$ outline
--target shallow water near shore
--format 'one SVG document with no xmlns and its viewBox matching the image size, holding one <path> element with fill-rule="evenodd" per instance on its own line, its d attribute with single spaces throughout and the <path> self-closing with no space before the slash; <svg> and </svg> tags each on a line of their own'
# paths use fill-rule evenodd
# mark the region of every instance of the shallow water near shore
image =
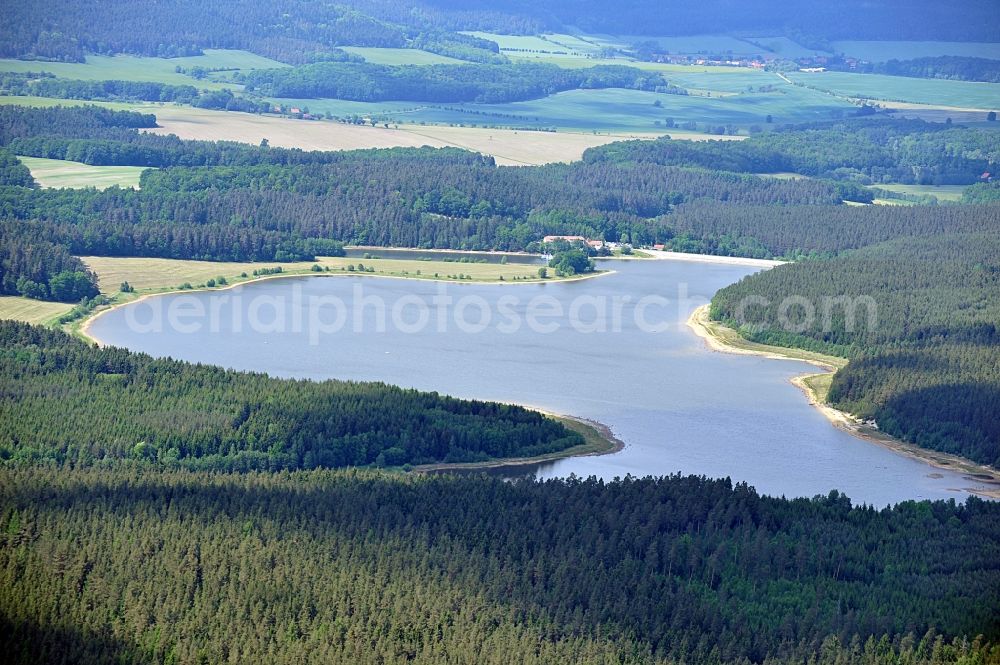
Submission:
<svg viewBox="0 0 1000 665">
<path fill-rule="evenodd" d="M 759 269 L 745 266 L 665 261 L 606 261 L 600 266 L 617 272 L 595 280 L 512 285 L 450 284 L 370 277 L 306 277 L 264 281 L 221 292 L 174 294 L 145 300 L 110 311 L 92 322 L 89 332 L 102 342 L 152 354 L 293 378 L 371 380 L 469 398 L 514 402 L 605 423 L 627 446 L 613 455 L 564 459 L 539 465 L 489 471 L 509 477 L 532 474 L 536 477 L 658 475 L 680 472 L 745 481 L 765 494 L 808 497 L 838 489 L 857 502 L 880 506 L 908 499 L 966 498 L 969 489 L 985 487 L 981 481 L 919 462 L 854 437 L 832 426 L 788 379 L 816 369 L 805 363 L 713 352 L 684 324 L 689 314 L 719 289 Z M 333 300 L 348 304 L 344 326 L 337 332 L 316 333 L 310 308 Z M 212 325 L 189 315 L 184 328 L 151 325 L 154 309 L 182 308 L 217 315 Z M 421 330 L 415 302 L 431 302 L 445 293 L 454 302 L 444 314 L 434 309 Z M 532 307 L 542 301 L 566 314 L 575 308 L 579 317 L 549 315 L 544 326 L 527 324 Z M 605 331 L 594 330 L 601 302 L 616 321 Z M 400 325 L 379 326 L 378 302 L 384 303 L 386 319 L 401 312 Z M 465 326 L 456 324 L 458 301 L 475 303 L 464 308 Z M 269 311 L 265 327 L 245 324 L 256 315 Z M 360 298 L 367 307 L 350 311 Z M 641 302 L 657 295 L 656 305 Z"/>
</svg>

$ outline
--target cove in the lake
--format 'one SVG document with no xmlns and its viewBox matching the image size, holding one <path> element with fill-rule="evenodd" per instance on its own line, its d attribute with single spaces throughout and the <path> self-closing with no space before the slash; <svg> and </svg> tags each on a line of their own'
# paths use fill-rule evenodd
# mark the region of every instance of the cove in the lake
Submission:
<svg viewBox="0 0 1000 665">
<path fill-rule="evenodd" d="M 964 498 L 983 483 L 953 471 L 938 469 L 854 437 L 832 426 L 788 379 L 814 369 L 805 363 L 713 352 L 684 324 L 689 314 L 719 289 L 758 269 L 744 266 L 664 261 L 606 262 L 617 272 L 597 280 L 515 285 L 464 285 L 368 277 L 305 277 L 262 281 L 222 292 L 174 294 L 148 299 L 107 312 L 92 322 L 89 332 L 102 342 L 152 354 L 287 377 L 379 381 L 468 398 L 514 402 L 605 423 L 626 445 L 623 451 L 606 456 L 571 458 L 505 473 L 534 473 L 537 477 L 659 475 L 680 472 L 745 481 L 764 494 L 808 497 L 838 489 L 856 501 L 880 506 L 908 499 Z M 603 306 L 606 326 L 596 325 Z"/>
</svg>

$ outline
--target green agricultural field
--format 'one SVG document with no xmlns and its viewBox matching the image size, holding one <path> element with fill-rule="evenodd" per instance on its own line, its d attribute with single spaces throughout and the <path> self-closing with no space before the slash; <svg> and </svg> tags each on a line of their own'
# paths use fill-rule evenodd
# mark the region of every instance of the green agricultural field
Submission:
<svg viewBox="0 0 1000 665">
<path fill-rule="evenodd" d="M 0 59 L 0 71 L 11 72 L 49 72 L 63 78 L 82 80 L 122 80 L 152 82 L 180 85 L 192 85 L 201 89 L 238 88 L 233 85 L 205 79 L 199 80 L 175 71 L 176 67 L 189 68 L 197 66 L 206 68 L 247 69 L 285 67 L 282 63 L 243 51 L 223 50 L 206 50 L 205 55 L 176 58 L 158 58 L 121 55 L 112 57 L 89 55 L 84 63 L 73 63 L 28 61 L 8 59 Z"/>
<path fill-rule="evenodd" d="M 548 41 L 579 53 L 588 54 L 598 54 L 603 47 L 615 45 L 597 38 L 592 38 L 585 36 L 555 33 L 544 34 L 544 38 Z"/>
<path fill-rule="evenodd" d="M 823 52 L 805 47 L 786 37 L 781 36 L 761 37 L 746 38 L 746 42 L 763 47 L 755 53 L 767 56 L 769 53 L 782 58 L 793 59 L 806 57 L 810 57 L 816 55 L 830 55 Z"/>
<path fill-rule="evenodd" d="M 708 91 L 720 93 L 741 93 L 759 89 L 763 86 L 772 86 L 783 89 L 789 89 L 789 85 L 773 72 L 769 72 L 746 68 L 725 68 L 725 71 L 711 71 L 718 68 L 704 68 L 692 67 L 684 70 L 676 70 L 668 75 L 668 79 L 671 83 L 692 91 Z"/>
<path fill-rule="evenodd" d="M 768 114 L 779 123 L 817 121 L 831 118 L 832 114 L 854 112 L 854 105 L 824 93 L 783 83 L 775 77 L 761 75 L 751 79 L 730 79 L 730 86 L 722 79 L 722 87 L 739 88 L 748 80 L 760 84 L 776 82 L 776 90 L 768 93 L 748 93 L 709 97 L 672 95 L 621 89 L 567 91 L 541 99 L 501 104 L 458 104 L 441 106 L 386 102 L 380 103 L 345 102 L 338 100 L 280 100 L 286 103 L 301 103 L 314 112 L 331 113 L 336 116 L 354 114 L 377 117 L 386 122 L 441 124 L 535 128 L 554 128 L 577 131 L 652 132 L 669 130 L 654 123 L 671 118 L 677 123 L 696 122 L 701 128 L 705 124 L 763 125 Z"/>
<path fill-rule="evenodd" d="M 828 119 L 832 113 L 854 110 L 852 106 L 820 93 L 787 85 L 778 91 L 770 93 L 711 97 L 670 95 L 622 89 L 568 91 L 537 100 L 497 105 L 464 105 L 463 112 L 417 112 L 412 117 L 483 124 L 505 124 L 585 130 L 616 131 L 655 131 L 660 128 L 655 123 L 671 117 L 676 123 L 695 122 L 701 127 L 705 124 L 733 124 L 744 127 L 764 123 L 767 115 L 772 115 L 776 122 L 801 122 Z M 511 114 L 517 119 L 504 119 Z"/>
<path fill-rule="evenodd" d="M 77 162 L 19 156 L 18 159 L 30 170 L 33 177 L 41 186 L 49 188 L 82 188 L 91 187 L 103 189 L 116 185 L 122 187 L 138 187 L 141 173 L 147 169 L 143 167 L 125 166 L 93 166 Z"/>
<path fill-rule="evenodd" d="M 936 197 L 940 201 L 960 201 L 963 191 L 966 189 L 967 185 L 914 185 L 892 184 L 878 184 L 871 187 L 897 193 L 918 196 L 931 195 Z"/>
<path fill-rule="evenodd" d="M 923 79 L 904 77 L 838 72 L 804 73 L 796 72 L 788 74 L 789 78 L 797 83 L 845 97 L 856 97 L 942 106 L 977 109 L 1000 109 L 1000 84 L 937 79 Z"/>
<path fill-rule="evenodd" d="M 465 61 L 417 49 L 362 47 L 352 47 L 341 47 L 345 51 L 362 57 L 369 63 L 388 65 L 419 65 L 442 64 L 461 64 Z"/>
<path fill-rule="evenodd" d="M 542 54 L 508 53 L 511 60 L 553 64 L 568 69 L 578 69 L 604 65 L 615 65 L 633 67 L 641 70 L 695 75 L 700 74 L 711 77 L 718 74 L 735 73 L 745 73 L 754 71 L 745 68 L 726 66 L 688 65 L 683 64 L 659 63 L 638 61 L 623 57 L 611 58 L 596 58 Z"/>
<path fill-rule="evenodd" d="M 496 42 L 502 51 L 508 51 L 525 56 L 529 56 L 533 53 L 540 54 L 548 53 L 566 56 L 585 57 L 589 54 L 596 53 L 600 47 L 592 43 L 570 35 L 558 34 L 548 34 L 535 36 L 525 35 L 505 35 L 493 33 L 476 31 L 465 32 L 465 34 Z"/>
<path fill-rule="evenodd" d="M 874 62 L 882 62 L 892 59 L 900 60 L 948 55 L 990 58 L 1000 60 L 1000 43 L 920 41 L 836 41 L 831 43 L 835 52 Z"/>
<path fill-rule="evenodd" d="M 655 41 L 662 47 L 672 54 L 691 55 L 750 55 L 760 53 L 761 49 L 757 46 L 741 39 L 722 35 L 692 35 L 690 36 L 657 37 L 643 36 L 598 36 L 610 41 L 615 41 L 621 44 L 628 45 L 645 41 Z"/>
</svg>

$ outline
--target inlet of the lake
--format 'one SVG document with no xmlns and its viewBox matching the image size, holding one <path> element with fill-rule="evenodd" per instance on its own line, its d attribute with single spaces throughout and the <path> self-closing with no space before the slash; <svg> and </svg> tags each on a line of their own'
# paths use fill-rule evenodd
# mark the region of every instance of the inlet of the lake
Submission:
<svg viewBox="0 0 1000 665">
<path fill-rule="evenodd" d="M 965 498 L 980 482 L 956 472 L 938 469 L 857 438 L 834 427 L 788 379 L 815 369 L 805 363 L 713 352 L 684 324 L 691 311 L 721 288 L 759 269 L 745 266 L 671 261 L 606 261 L 600 266 L 615 273 L 581 281 L 514 284 L 462 284 L 362 276 L 308 277 L 266 280 L 226 290 L 174 294 L 151 298 L 109 311 L 92 322 L 90 333 L 104 343 L 163 356 L 286 377 L 378 381 L 469 398 L 514 402 L 605 423 L 626 445 L 621 452 L 604 456 L 569 458 L 531 468 L 538 477 L 691 474 L 745 481 L 765 494 L 809 497 L 838 489 L 856 501 L 880 506 L 908 499 Z"/>
</svg>

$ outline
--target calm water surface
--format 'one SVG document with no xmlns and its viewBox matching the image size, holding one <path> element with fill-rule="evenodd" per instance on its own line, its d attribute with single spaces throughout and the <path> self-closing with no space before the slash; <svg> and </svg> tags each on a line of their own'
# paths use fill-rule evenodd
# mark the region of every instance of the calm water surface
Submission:
<svg viewBox="0 0 1000 665">
<path fill-rule="evenodd" d="M 717 290 L 758 269 L 739 266 L 663 261 L 604 262 L 617 273 L 583 281 L 544 284 L 464 285 L 368 277 L 305 277 L 264 281 L 221 292 L 178 294 L 149 299 L 108 313 L 94 321 L 90 331 L 103 342 L 153 354 L 288 377 L 380 381 L 462 397 L 517 402 L 605 423 L 627 446 L 618 454 L 561 460 L 529 469 L 540 478 L 570 475 L 612 477 L 680 472 L 745 481 L 770 495 L 811 496 L 837 488 L 859 502 L 881 505 L 908 499 L 964 497 L 977 481 L 911 460 L 835 429 L 788 380 L 814 368 L 804 363 L 711 352 L 684 324 L 689 313 Z M 545 319 L 556 331 L 545 333 L 498 315 L 501 297 L 518 301 L 504 310 L 525 320 L 529 300 L 538 296 L 567 310 L 580 295 L 619 304 L 621 331 L 589 332 L 565 317 Z M 493 312 L 489 324 L 462 333 L 450 318 L 442 324 L 434 314 L 424 329 L 414 332 L 420 322 L 414 296 L 427 302 L 442 294 L 486 304 Z M 339 299 L 350 306 L 361 297 L 367 300 L 357 322 L 349 310 L 342 331 L 328 334 L 309 333 L 310 298 Z M 155 325 L 155 313 L 172 307 L 216 313 L 215 331 L 207 317 L 190 316 L 183 330 Z M 670 299 L 670 305 L 645 307 L 644 320 L 666 324 L 656 333 L 636 323 L 636 302 L 652 293 Z M 406 331 L 390 323 L 379 332 L 377 301 L 400 306 Z M 594 323 L 594 307 L 583 304 L 579 322 Z M 469 306 L 463 320 L 481 322 L 478 308 Z M 269 330 L 256 330 L 246 323 L 254 314 Z M 337 319 L 332 308 L 325 322 Z"/>
</svg>

